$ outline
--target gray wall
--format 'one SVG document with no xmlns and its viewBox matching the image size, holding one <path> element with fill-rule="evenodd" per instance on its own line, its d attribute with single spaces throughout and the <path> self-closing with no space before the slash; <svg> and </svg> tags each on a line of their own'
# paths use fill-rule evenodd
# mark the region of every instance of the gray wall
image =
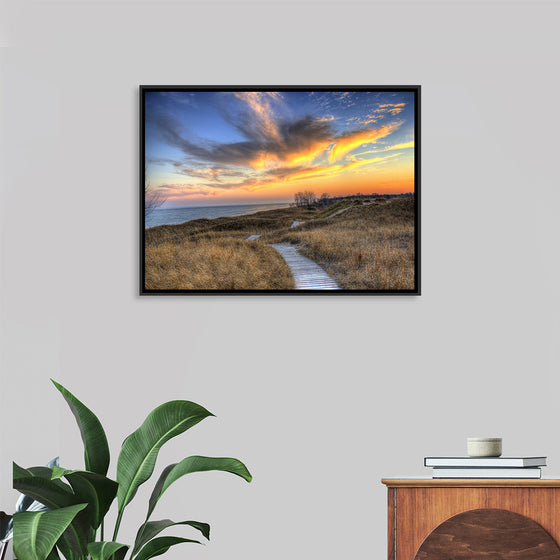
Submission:
<svg viewBox="0 0 560 560">
<path fill-rule="evenodd" d="M 21 0 L 3 7 L 1 96 L 2 274 L 2 344 L 0 508 L 10 510 L 17 496 L 11 488 L 11 460 L 30 467 L 59 454 L 65 466 L 80 466 L 82 444 L 69 411 L 48 380 L 59 379 L 95 410 L 105 425 L 115 454 L 123 438 L 136 428 L 149 410 L 167 399 L 185 398 L 204 404 L 217 415 L 163 449 L 160 467 L 191 453 L 242 457 L 255 476 L 252 485 L 218 472 L 186 478 L 158 504 L 159 517 L 210 521 L 214 537 L 207 547 L 177 549 L 168 559 L 384 558 L 386 493 L 381 477 L 424 475 L 424 455 L 462 453 L 467 435 L 503 435 L 506 454 L 548 454 L 548 476 L 560 473 L 558 419 L 560 304 L 558 149 L 558 3 L 518 2 L 303 2 L 30 2 Z M 422 130 L 422 293 L 421 298 L 275 298 L 225 297 L 141 298 L 137 297 L 137 190 L 138 84 L 419 84 L 423 85 Z M 145 510 L 146 490 L 135 498 L 121 539 L 129 539 Z"/>
</svg>

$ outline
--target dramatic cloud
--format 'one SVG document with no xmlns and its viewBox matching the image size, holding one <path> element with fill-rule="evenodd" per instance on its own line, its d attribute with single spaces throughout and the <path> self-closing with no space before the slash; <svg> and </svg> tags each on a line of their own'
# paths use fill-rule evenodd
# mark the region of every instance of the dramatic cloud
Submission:
<svg viewBox="0 0 560 560">
<path fill-rule="evenodd" d="M 277 92 L 233 92 L 233 102 L 224 106 L 223 118 L 238 134 L 230 134 L 229 139 L 238 137 L 238 141 L 227 142 L 198 138 L 163 108 L 150 114 L 148 123 L 165 144 L 181 152 L 184 156 L 176 159 L 152 158 L 152 163 L 173 164 L 174 173 L 193 178 L 196 182 L 187 185 L 165 184 L 159 187 L 172 197 L 208 196 L 219 191 L 234 189 L 256 190 L 271 184 L 335 176 L 344 171 L 375 163 L 382 163 L 386 158 L 359 160 L 349 154 L 363 145 L 374 145 L 381 139 L 389 136 L 401 126 L 402 122 L 388 122 L 386 117 L 396 115 L 403 111 L 406 103 L 383 103 L 358 117 L 346 119 L 346 128 L 336 130 L 335 121 L 341 117 L 329 114 L 294 117 L 285 107 L 282 95 Z M 364 151 L 360 155 L 409 147 L 408 144 L 398 144 L 392 147 Z M 351 93 L 340 93 L 336 100 L 348 107 L 352 100 Z M 387 123 L 380 126 L 370 126 L 380 119 Z M 183 103 L 190 104 L 188 97 Z"/>
<path fill-rule="evenodd" d="M 157 126 L 167 142 L 181 149 L 185 155 L 206 163 L 231 165 L 243 167 L 249 166 L 255 169 L 278 166 L 283 164 L 296 165 L 313 160 L 332 146 L 329 155 L 329 162 L 338 161 L 349 152 L 365 143 L 372 143 L 390 134 L 398 127 L 400 123 L 394 123 L 375 128 L 357 130 L 337 135 L 333 133 L 329 121 L 308 116 L 294 122 L 275 122 L 269 119 L 267 115 L 261 113 L 259 108 L 259 122 L 243 129 L 248 140 L 242 142 L 230 143 L 207 142 L 205 146 L 200 143 L 195 143 L 183 137 L 172 120 L 164 115 L 158 115 L 153 118 L 153 123 Z M 214 169 L 206 168 L 205 173 L 214 173 Z"/>
<path fill-rule="evenodd" d="M 279 133 L 277 124 L 275 121 L 271 107 L 271 101 L 280 101 L 281 99 L 279 92 L 236 92 L 235 97 L 246 103 L 249 111 L 243 112 L 238 127 L 248 138 L 265 142 L 279 142 L 282 140 Z"/>
<path fill-rule="evenodd" d="M 182 135 L 174 121 L 165 114 L 157 114 L 150 121 L 155 125 L 167 143 L 180 149 L 185 155 L 206 163 L 262 168 L 264 163 L 269 162 L 278 164 L 289 161 L 293 163 L 314 158 L 319 153 L 325 150 L 333 141 L 333 133 L 329 123 L 309 116 L 294 122 L 271 122 L 261 114 L 256 124 L 249 121 L 244 125 L 237 125 L 247 139 L 246 141 L 232 143 L 204 142 L 193 142 Z"/>
<path fill-rule="evenodd" d="M 390 124 L 373 129 L 359 130 L 344 134 L 336 138 L 336 142 L 330 152 L 329 157 L 330 162 L 338 161 L 351 151 L 366 143 L 374 143 L 379 139 L 389 135 L 399 126 L 399 123 Z"/>
<path fill-rule="evenodd" d="M 213 189 L 228 190 L 241 188 L 248 191 L 253 192 L 264 188 L 271 184 L 285 183 L 320 178 L 334 177 L 346 170 L 355 169 L 369 165 L 378 164 L 384 164 L 392 158 L 397 157 L 402 154 L 394 154 L 389 156 L 375 158 L 364 160 L 353 160 L 345 164 L 325 165 L 282 167 L 267 170 L 250 176 L 246 176 L 244 180 L 240 182 L 220 183 L 207 183 L 192 185 L 193 188 L 197 188 L 204 187 L 208 189 Z"/>
<path fill-rule="evenodd" d="M 409 142 L 396 144 L 396 145 L 389 146 L 379 149 L 365 151 L 354 154 L 355 157 L 369 154 L 378 153 L 396 150 L 400 150 L 410 148 L 414 148 L 414 140 Z"/>
</svg>

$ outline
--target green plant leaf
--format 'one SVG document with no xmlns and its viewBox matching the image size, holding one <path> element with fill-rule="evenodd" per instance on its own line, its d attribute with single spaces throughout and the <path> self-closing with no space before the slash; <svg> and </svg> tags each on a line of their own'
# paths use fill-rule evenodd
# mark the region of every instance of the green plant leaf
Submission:
<svg viewBox="0 0 560 560">
<path fill-rule="evenodd" d="M 31 467 L 24 469 L 33 475 L 33 476 L 37 476 L 45 478 L 52 478 L 52 473 L 54 468 L 60 468 L 56 465 L 52 467 L 40 466 Z"/>
<path fill-rule="evenodd" d="M 13 467 L 13 478 L 26 476 L 32 476 L 30 471 L 27 469 L 25 469 L 14 462 L 12 463 Z"/>
<path fill-rule="evenodd" d="M 202 544 L 199 541 L 170 536 L 168 537 L 159 537 L 152 540 L 145 545 L 140 551 L 134 560 L 148 560 L 148 559 L 165 553 L 172 546 L 182 543 L 193 543 Z"/>
<path fill-rule="evenodd" d="M 66 400 L 77 422 L 81 435 L 84 446 L 84 453 L 85 469 L 102 475 L 106 475 L 109 467 L 110 459 L 109 447 L 104 430 L 96 415 L 63 386 L 51 379 L 53 383 Z"/>
<path fill-rule="evenodd" d="M 184 432 L 212 414 L 200 405 L 187 401 L 170 401 L 154 409 L 139 428 L 124 440 L 118 460 L 117 469 L 117 480 L 119 487 L 117 495 L 120 515 L 126 506 L 133 498 L 139 486 L 149 479 L 153 472 L 158 453 L 163 444 L 172 438 Z"/>
<path fill-rule="evenodd" d="M 58 540 L 69 526 L 78 513 L 85 508 L 87 504 L 78 504 L 52 511 L 32 512 L 22 512 L 14 514 L 14 553 L 21 560 L 47 560 Z"/>
<path fill-rule="evenodd" d="M 99 474 L 86 471 L 76 470 L 68 470 L 57 467 L 53 467 L 52 478 L 54 480 L 64 476 L 70 484 L 79 502 L 88 502 L 88 511 L 90 518 L 90 525 L 95 530 L 99 527 L 116 496 L 118 484 L 104 476 Z"/>
<path fill-rule="evenodd" d="M 14 470 L 13 487 L 31 498 L 44 505 L 50 510 L 56 510 L 70 506 L 83 503 L 72 491 L 71 487 L 60 480 L 51 480 L 52 472 L 49 468 L 49 479 L 41 476 L 33 476 L 32 469 L 23 469 L 14 463 Z M 90 515 L 88 511 L 79 513 L 72 521 L 68 528 L 64 533 L 64 537 L 69 549 L 79 555 L 85 554 L 90 532 Z"/>
<path fill-rule="evenodd" d="M 245 465 L 239 460 L 232 458 L 218 458 L 198 456 L 193 456 L 183 459 L 181 462 L 167 466 L 162 473 L 155 486 L 149 501 L 149 506 L 146 518 L 148 520 L 157 503 L 163 494 L 171 484 L 183 476 L 190 473 L 208 471 L 222 471 L 232 473 L 244 478 L 247 482 L 251 482 L 252 477 Z"/>
<path fill-rule="evenodd" d="M 179 525 L 188 525 L 200 531 L 206 539 L 210 538 L 210 524 L 193 521 L 189 521 L 175 522 L 168 519 L 163 520 L 148 522 L 144 525 L 142 525 L 137 534 L 133 551 L 132 552 L 132 556 L 134 556 L 142 546 L 152 539 L 163 530 L 169 527 Z"/>
<path fill-rule="evenodd" d="M 23 511 L 39 511 L 46 508 L 43 505 L 33 500 L 33 499 L 22 494 L 19 498 L 16 504 L 16 512 Z M 49 462 L 46 466 L 47 468 L 51 468 L 55 465 L 58 465 L 58 456 Z M 16 465 L 14 465 L 15 470 Z"/>
<path fill-rule="evenodd" d="M 51 468 L 40 466 L 36 467 L 31 467 L 27 469 L 22 469 L 20 466 L 18 471 L 19 475 L 23 475 L 23 472 L 26 472 L 28 476 L 38 477 L 47 480 L 52 480 L 54 484 L 62 489 L 72 493 L 71 487 L 67 484 L 61 480 L 53 479 L 53 468 L 60 468 L 57 466 Z M 16 472 L 14 469 L 14 477 Z"/>
<path fill-rule="evenodd" d="M 123 560 L 130 546 L 110 541 L 110 542 L 105 541 L 103 542 L 93 542 L 88 545 L 88 551 L 91 557 L 91 560 L 107 560 L 110 558 L 113 560 Z"/>
<path fill-rule="evenodd" d="M 48 478 L 43 476 L 33 475 L 31 469 L 24 469 L 13 462 L 13 488 L 44 505 L 50 509 L 55 509 L 77 504 L 78 502 L 70 487 L 61 481 L 51 480 L 52 472 L 48 473 Z"/>
</svg>

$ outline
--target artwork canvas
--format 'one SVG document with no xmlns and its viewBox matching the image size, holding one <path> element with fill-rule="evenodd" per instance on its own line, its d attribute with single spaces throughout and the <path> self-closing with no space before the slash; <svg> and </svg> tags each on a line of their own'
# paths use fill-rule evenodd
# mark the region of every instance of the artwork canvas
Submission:
<svg viewBox="0 0 560 560">
<path fill-rule="evenodd" d="M 140 294 L 306 294 L 335 296 L 343 294 L 420 295 L 420 86 L 234 86 L 140 86 Z"/>
</svg>

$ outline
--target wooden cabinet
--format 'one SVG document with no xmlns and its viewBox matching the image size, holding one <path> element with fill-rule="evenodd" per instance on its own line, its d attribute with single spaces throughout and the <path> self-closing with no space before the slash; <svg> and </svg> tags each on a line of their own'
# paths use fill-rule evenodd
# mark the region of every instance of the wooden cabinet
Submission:
<svg viewBox="0 0 560 560">
<path fill-rule="evenodd" d="M 530 479 L 382 479 L 388 490 L 388 560 L 514 560 L 560 560 L 560 480 Z"/>
</svg>

